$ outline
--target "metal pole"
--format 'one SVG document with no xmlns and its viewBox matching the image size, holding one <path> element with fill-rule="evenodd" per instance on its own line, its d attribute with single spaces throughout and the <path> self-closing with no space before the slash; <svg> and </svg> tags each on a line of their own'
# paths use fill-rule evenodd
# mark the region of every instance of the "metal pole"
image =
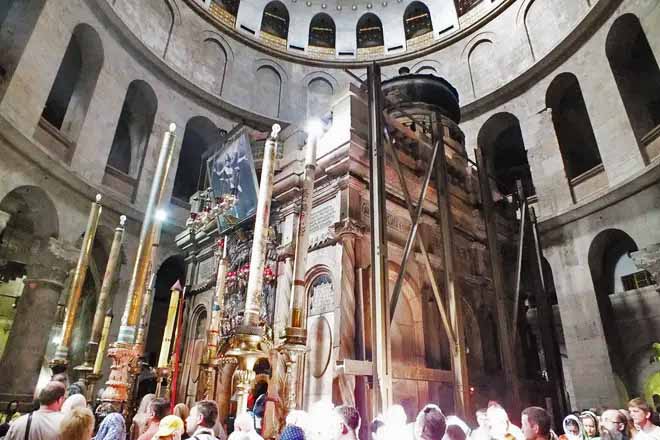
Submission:
<svg viewBox="0 0 660 440">
<path fill-rule="evenodd" d="M 208 357 L 207 380 L 205 393 L 207 399 L 215 399 L 215 384 L 218 382 L 216 377 L 218 369 L 217 359 L 220 327 L 224 306 L 224 299 L 227 269 L 228 265 L 227 256 L 228 239 L 225 235 L 218 243 L 218 248 L 215 253 L 218 259 L 218 265 L 216 278 L 215 293 L 212 307 L 211 322 L 208 332 L 208 338 L 207 349 Z"/>
<path fill-rule="evenodd" d="M 436 162 L 436 175 L 438 202 L 438 210 L 442 235 L 442 242 L 445 288 L 447 294 L 449 313 L 456 342 L 452 348 L 452 368 L 454 375 L 455 412 L 465 419 L 470 408 L 470 398 L 463 322 L 460 298 L 456 291 L 455 280 L 453 233 L 453 222 L 451 210 L 449 182 L 447 172 L 447 162 L 444 141 L 442 141 L 442 147 Z M 435 135 L 439 141 L 448 135 L 448 129 L 437 120 L 434 125 L 441 131 Z"/>
<path fill-rule="evenodd" d="M 383 144 L 382 101 L 381 78 L 380 67 L 374 62 L 368 68 L 368 83 L 369 129 L 368 140 L 370 159 L 369 182 L 371 217 L 371 256 L 372 264 L 371 289 L 373 313 L 374 337 L 373 351 L 375 403 L 375 413 L 381 413 L 392 405 L 391 360 L 388 281 L 388 267 L 386 233 L 386 194 L 384 178 L 385 170 L 385 157 Z"/>
<path fill-rule="evenodd" d="M 516 272 L 516 281 L 514 297 L 513 322 L 511 331 L 513 336 L 512 341 L 512 350 L 515 350 L 517 344 L 518 332 L 518 323 L 520 310 L 520 301 L 521 281 L 525 238 L 525 234 L 527 219 L 527 201 L 524 195 L 524 191 L 522 186 L 522 182 L 519 179 L 516 183 L 517 189 L 517 194 L 520 201 L 520 224 L 518 250 Z"/>
<path fill-rule="evenodd" d="M 519 386 L 514 355 L 511 340 L 511 333 L 508 325 L 509 321 L 502 264 L 499 251 L 500 247 L 497 238 L 497 220 L 493 202 L 489 177 L 487 171 L 487 163 L 480 148 L 476 148 L 475 153 L 479 175 L 479 180 L 484 219 L 493 284 L 496 301 L 497 324 L 499 336 L 500 350 L 505 376 L 508 383 L 507 389 L 511 389 L 511 409 L 517 414 L 520 405 Z"/>
<path fill-rule="evenodd" d="M 536 216 L 533 208 L 530 208 L 530 215 L 532 227 L 533 242 L 537 264 L 538 275 L 537 277 L 539 294 L 536 299 L 539 324 L 548 375 L 548 380 L 552 384 L 554 393 L 553 405 L 554 417 L 556 426 L 559 426 L 561 416 L 569 411 L 567 394 L 565 392 L 565 386 L 559 346 L 556 338 L 553 311 L 550 301 L 547 282 L 544 278 L 543 272 L 542 255 L 542 249 Z"/>
<path fill-rule="evenodd" d="M 68 361 L 68 354 L 76 316 L 89 265 L 94 240 L 99 222 L 102 209 L 100 203 L 101 195 L 97 194 L 95 200 L 92 204 L 76 268 L 74 274 L 67 303 L 66 313 L 62 329 L 61 338 L 54 357 L 51 361 L 50 365 L 54 373 L 62 372 L 67 369 Z"/>
</svg>

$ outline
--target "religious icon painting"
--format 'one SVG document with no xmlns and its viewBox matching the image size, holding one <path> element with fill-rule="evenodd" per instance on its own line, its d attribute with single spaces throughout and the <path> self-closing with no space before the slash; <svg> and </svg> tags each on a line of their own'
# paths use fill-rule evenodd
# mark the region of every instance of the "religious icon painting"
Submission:
<svg viewBox="0 0 660 440">
<path fill-rule="evenodd" d="M 257 205 L 258 183 L 252 152 L 250 139 L 248 134 L 244 132 L 230 142 L 226 143 L 214 154 L 207 161 L 208 174 L 214 196 L 221 208 L 217 218 L 219 231 L 222 232 L 241 222 L 255 214 Z"/>
</svg>

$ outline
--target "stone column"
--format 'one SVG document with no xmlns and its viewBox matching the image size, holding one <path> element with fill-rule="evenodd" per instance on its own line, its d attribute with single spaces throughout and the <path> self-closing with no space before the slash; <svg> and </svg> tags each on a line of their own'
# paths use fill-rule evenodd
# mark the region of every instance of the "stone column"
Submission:
<svg viewBox="0 0 660 440">
<path fill-rule="evenodd" d="M 545 109 L 528 118 L 521 126 L 525 143 L 528 149 L 528 157 L 531 173 L 539 200 L 538 210 L 541 217 L 546 217 L 567 210 L 573 203 L 572 195 L 565 172 L 562 158 L 552 119 L 552 109 Z"/>
<path fill-rule="evenodd" d="M 52 238 L 47 242 L 39 242 L 32 251 L 32 261 L 28 262 L 24 290 L 18 302 L 16 313 L 7 345 L 0 366 L 0 371 L 12 373 L 0 375 L 0 400 L 15 399 L 31 403 L 49 340 L 49 336 L 56 319 L 58 303 L 68 273 L 74 266 L 77 259 L 76 249 L 66 247 L 58 241 Z"/>
<path fill-rule="evenodd" d="M 356 279 L 355 275 L 356 259 L 356 242 L 363 235 L 365 227 L 350 219 L 346 219 L 333 225 L 333 232 L 342 248 L 341 258 L 341 282 L 339 292 L 339 300 L 336 306 L 336 318 L 338 333 L 338 343 L 339 347 L 337 360 L 350 359 L 355 359 L 355 348 L 356 326 L 355 318 L 356 308 Z M 347 376 L 341 373 L 338 377 L 339 389 L 343 403 L 355 407 L 355 392 L 356 380 L 355 376 Z"/>
</svg>

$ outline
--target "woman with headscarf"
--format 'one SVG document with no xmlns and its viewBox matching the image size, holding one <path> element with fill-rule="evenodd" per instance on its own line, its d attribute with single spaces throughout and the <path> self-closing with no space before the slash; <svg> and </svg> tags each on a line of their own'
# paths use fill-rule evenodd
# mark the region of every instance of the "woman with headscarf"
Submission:
<svg viewBox="0 0 660 440">
<path fill-rule="evenodd" d="M 586 438 L 590 440 L 600 440 L 600 434 L 599 423 L 598 418 L 594 412 L 590 411 L 583 411 L 580 415 L 580 419 L 583 425 L 584 430 Z"/>
<path fill-rule="evenodd" d="M 130 440 L 135 440 L 142 435 L 146 431 L 148 427 L 149 415 L 149 407 L 152 401 L 156 398 L 155 394 L 146 394 L 142 399 L 140 404 L 138 410 L 133 418 L 131 427 L 130 432 Z"/>
<path fill-rule="evenodd" d="M 564 419 L 563 424 L 564 433 L 559 438 L 559 440 L 587 440 L 582 423 L 578 417 L 572 414 L 570 414 Z"/>
<path fill-rule="evenodd" d="M 83 394 L 72 394 L 65 400 L 61 409 L 61 412 L 65 414 L 71 411 L 76 408 L 87 408 L 87 402 Z"/>
<path fill-rule="evenodd" d="M 125 422 L 123 417 L 120 413 L 114 412 L 106 415 L 99 427 L 97 434 L 94 438 L 94 440 L 125 440 L 126 436 Z"/>
</svg>

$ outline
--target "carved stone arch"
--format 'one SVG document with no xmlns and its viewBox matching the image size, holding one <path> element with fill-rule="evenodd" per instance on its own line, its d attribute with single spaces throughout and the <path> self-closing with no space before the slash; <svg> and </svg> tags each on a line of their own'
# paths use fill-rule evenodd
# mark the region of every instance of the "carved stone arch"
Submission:
<svg viewBox="0 0 660 440">
<path fill-rule="evenodd" d="M 221 45 L 227 56 L 227 63 L 234 62 L 235 56 L 234 52 L 232 47 L 224 35 L 216 31 L 212 30 L 205 30 L 198 35 L 196 42 L 200 43 L 206 40 L 211 39 L 215 40 L 220 45 Z"/>
<path fill-rule="evenodd" d="M 475 99 L 493 89 L 496 83 L 493 79 L 493 75 L 484 75 L 492 68 L 496 66 L 496 61 L 492 55 L 494 46 L 496 45 L 495 35 L 491 32 L 483 32 L 473 37 L 466 45 L 462 53 L 462 58 L 466 59 L 468 66 L 473 94 Z"/>
<path fill-rule="evenodd" d="M 338 85 L 336 80 L 330 75 L 324 72 L 317 71 L 309 74 L 302 80 L 305 85 L 305 89 L 307 97 L 306 107 L 307 113 L 307 119 L 311 118 L 320 117 L 328 113 L 337 92 Z"/>
<path fill-rule="evenodd" d="M 28 228 L 28 232 L 36 237 L 45 239 L 50 238 L 59 238 L 60 234 L 60 226 L 59 215 L 55 204 L 52 199 L 45 190 L 40 187 L 31 185 L 22 185 L 7 189 L 0 199 L 0 210 L 10 215 L 7 226 L 8 229 L 14 225 L 19 228 Z"/>
<path fill-rule="evenodd" d="M 286 95 L 288 78 L 284 69 L 277 63 L 269 59 L 260 59 L 255 62 L 255 68 L 254 72 L 256 83 L 254 90 L 255 95 L 261 99 L 256 102 L 260 102 L 260 113 L 274 117 L 279 117 L 283 106 L 283 102 Z"/>
<path fill-rule="evenodd" d="M 432 69 L 439 75 L 442 70 L 442 65 L 438 61 L 430 59 L 424 59 L 426 60 L 421 60 L 414 64 L 411 68 L 411 72 L 416 73 L 434 73 L 430 70 Z M 428 72 L 424 72 L 423 69 L 428 69 Z"/>
</svg>

